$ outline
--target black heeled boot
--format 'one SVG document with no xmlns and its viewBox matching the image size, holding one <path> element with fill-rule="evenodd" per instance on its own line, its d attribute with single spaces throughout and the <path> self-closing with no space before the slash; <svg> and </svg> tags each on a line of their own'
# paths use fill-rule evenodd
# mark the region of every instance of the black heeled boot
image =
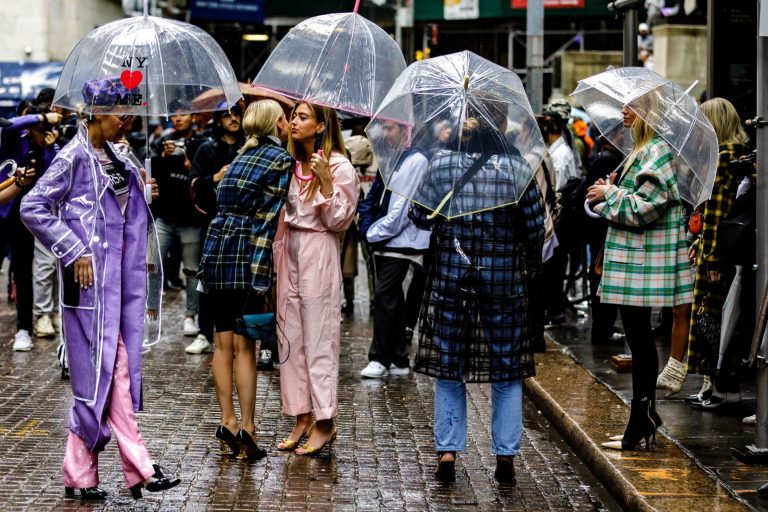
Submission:
<svg viewBox="0 0 768 512">
<path fill-rule="evenodd" d="M 155 471 L 150 482 L 145 484 L 142 482 L 135 485 L 130 488 L 133 499 L 140 499 L 142 496 L 142 487 L 145 487 L 148 492 L 160 492 L 177 486 L 180 482 L 180 478 L 168 477 L 163 474 L 160 466 L 156 464 L 152 464 Z"/>
<path fill-rule="evenodd" d="M 238 458 L 246 460 L 250 462 L 261 459 L 267 455 L 266 450 L 260 448 L 249 433 L 241 429 L 238 434 L 237 438 L 241 446 L 241 450 Z"/>
<path fill-rule="evenodd" d="M 102 501 L 106 499 L 108 495 L 106 491 L 98 487 L 91 487 L 87 488 L 79 488 L 81 500 L 96 501 Z M 70 498 L 75 498 L 75 488 L 69 487 L 65 487 L 65 497 Z"/>
<path fill-rule="evenodd" d="M 640 399 L 633 399 L 631 402 L 631 409 L 629 421 L 621 440 L 602 443 L 602 446 L 606 448 L 624 451 L 637 449 L 641 444 L 641 440 L 645 440 L 645 449 L 650 450 L 655 444 L 655 437 L 656 425 L 650 415 L 650 410 L 651 402 L 647 397 Z"/>
<path fill-rule="evenodd" d="M 230 457 L 236 457 L 240 452 L 240 447 L 236 435 L 234 434 L 228 429 L 221 424 L 217 429 L 215 436 L 220 440 L 221 447 L 220 452 L 221 455 L 226 455 Z"/>
<path fill-rule="evenodd" d="M 663 422 L 658 413 L 656 409 L 656 400 L 651 400 L 649 407 L 649 416 L 653 422 L 655 426 L 656 430 L 662 426 Z M 623 439 L 623 435 L 616 435 L 609 438 L 610 441 L 620 441 Z M 655 443 L 655 432 L 653 438 Z"/>
</svg>

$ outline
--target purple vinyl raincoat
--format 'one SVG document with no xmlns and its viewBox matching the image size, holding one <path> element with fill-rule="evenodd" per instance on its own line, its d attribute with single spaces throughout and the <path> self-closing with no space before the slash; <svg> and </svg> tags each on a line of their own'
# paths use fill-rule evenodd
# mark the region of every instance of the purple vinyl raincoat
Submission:
<svg viewBox="0 0 768 512">
<path fill-rule="evenodd" d="M 145 314 L 148 278 L 160 280 L 161 273 L 153 222 L 144 195 L 144 187 L 138 171 L 127 158 L 117 154 L 110 142 L 104 148 L 118 165 L 125 165 L 129 170 L 129 199 L 123 216 L 109 177 L 103 171 L 83 123 L 74 139 L 61 150 L 47 171 L 21 203 L 22 220 L 37 239 L 55 255 L 59 263 L 60 294 L 64 339 L 67 349 L 74 400 L 68 425 L 95 454 L 102 450 L 111 437 L 106 419 L 119 333 L 123 339 L 128 355 L 131 393 L 134 411 L 142 408 L 141 367 L 142 348 L 148 335 L 145 331 Z M 71 265 L 84 254 L 92 257 L 94 284 L 85 290 L 74 283 Z"/>
</svg>

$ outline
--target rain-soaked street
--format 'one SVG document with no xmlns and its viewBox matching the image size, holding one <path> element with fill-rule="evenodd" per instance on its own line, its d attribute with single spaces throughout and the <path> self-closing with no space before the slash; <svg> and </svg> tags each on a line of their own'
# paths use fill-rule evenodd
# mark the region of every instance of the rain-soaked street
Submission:
<svg viewBox="0 0 768 512">
<path fill-rule="evenodd" d="M 183 295 L 175 291 L 166 293 L 164 341 L 144 357 L 144 399 L 146 411 L 138 416 L 150 452 L 167 470 L 183 479 L 180 486 L 161 494 L 144 493 L 144 500 L 134 503 L 124 484 L 114 441 L 100 457 L 102 486 L 111 494 L 105 505 L 64 499 L 61 468 L 67 429 L 67 413 L 71 395 L 68 382 L 62 381 L 55 360 L 56 341 L 35 339 L 34 351 L 26 353 L 10 351 L 16 315 L 11 305 L 0 305 L 4 349 L 0 355 L 0 494 L 3 498 L 2 510 L 171 510 L 449 510 L 584 511 L 619 510 L 616 504 L 531 403 L 525 401 L 525 427 L 521 457 L 516 459 L 518 486 L 499 486 L 493 477 L 494 459 L 490 452 L 490 399 L 488 386 L 469 385 L 470 417 L 468 451 L 460 456 L 455 485 L 440 484 L 433 477 L 435 458 L 432 437 L 432 385 L 430 379 L 417 375 L 362 382 L 358 375 L 365 363 L 372 325 L 367 314 L 367 292 L 359 288 L 356 315 L 343 323 L 338 438 L 330 453 L 327 449 L 317 458 L 306 458 L 275 450 L 276 443 L 290 430 L 292 419 L 281 415 L 278 372 L 261 372 L 258 377 L 257 430 L 259 444 L 269 450 L 269 457 L 251 465 L 220 458 L 214 435 L 219 416 L 209 369 L 211 354 L 188 356 L 182 350 L 191 339 L 180 336 Z"/>
</svg>

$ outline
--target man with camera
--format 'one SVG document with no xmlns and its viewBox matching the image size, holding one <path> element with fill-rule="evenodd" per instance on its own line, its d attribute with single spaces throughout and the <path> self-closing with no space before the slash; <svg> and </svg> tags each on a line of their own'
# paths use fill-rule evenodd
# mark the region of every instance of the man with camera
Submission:
<svg viewBox="0 0 768 512">
<path fill-rule="evenodd" d="M 34 171 L 33 180 L 18 180 L 13 186 L 23 188 L 14 199 L 0 208 L 0 216 L 5 218 L 5 226 L 11 242 L 11 269 L 16 287 L 17 331 L 14 338 L 13 351 L 30 351 L 33 347 L 31 336 L 33 329 L 33 264 L 35 252 L 35 239 L 22 222 L 19 215 L 19 206 L 22 199 L 49 166 L 58 151 L 54 127 L 61 122 L 61 115 L 48 111 L 45 107 L 33 106 L 28 109 L 26 115 L 12 119 L 12 124 L 0 130 L 0 162 L 10 158 L 19 166 Z M 47 316 L 49 328 L 53 329 L 51 318 Z M 52 271 L 55 277 L 55 267 Z"/>
<path fill-rule="evenodd" d="M 162 193 L 159 199 L 152 204 L 152 210 L 155 217 L 161 255 L 165 255 L 175 240 L 181 244 L 182 272 L 186 279 L 186 312 L 183 324 L 183 336 L 197 336 L 199 331 L 195 319 L 198 312 L 199 300 L 197 288 L 197 270 L 200 257 L 200 230 L 204 219 L 202 214 L 195 208 L 190 191 L 190 172 L 197 149 L 204 140 L 195 133 L 192 116 L 188 113 L 192 106 L 180 101 L 172 101 L 170 111 L 174 112 L 170 117 L 174 131 L 158 140 L 152 145 L 152 165 L 153 175 Z M 173 268 L 166 271 L 166 277 L 170 277 Z M 155 312 L 160 305 L 151 305 Z"/>
</svg>

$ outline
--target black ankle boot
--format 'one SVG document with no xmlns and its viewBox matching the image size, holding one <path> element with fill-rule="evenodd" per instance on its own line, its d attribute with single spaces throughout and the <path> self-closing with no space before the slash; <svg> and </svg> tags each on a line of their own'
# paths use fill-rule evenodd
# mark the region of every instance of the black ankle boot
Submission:
<svg viewBox="0 0 768 512">
<path fill-rule="evenodd" d="M 108 493 L 102 489 L 98 487 L 90 487 L 88 488 L 79 488 L 81 500 L 97 501 L 101 501 L 107 499 Z M 65 497 L 70 498 L 75 498 L 75 488 L 69 487 L 65 487 Z"/>
<path fill-rule="evenodd" d="M 143 482 L 135 485 L 130 488 L 133 499 L 140 499 L 142 496 L 142 487 L 145 487 L 148 492 L 160 492 L 177 486 L 180 482 L 180 478 L 171 477 L 167 477 L 163 474 L 160 466 L 156 464 L 152 464 L 155 471 L 150 482 L 145 485 Z"/>
<path fill-rule="evenodd" d="M 631 409 L 629 421 L 621 440 L 602 443 L 602 446 L 606 448 L 620 450 L 624 451 L 637 449 L 641 445 L 641 440 L 645 440 L 645 449 L 648 450 L 655 446 L 655 435 L 656 425 L 650 415 L 650 406 L 651 402 L 647 397 L 640 399 L 633 399 L 631 403 Z"/>
<path fill-rule="evenodd" d="M 663 422 L 658 413 L 656 409 L 656 400 L 651 400 L 649 406 L 649 417 L 653 422 L 657 431 L 663 424 Z"/>
</svg>

